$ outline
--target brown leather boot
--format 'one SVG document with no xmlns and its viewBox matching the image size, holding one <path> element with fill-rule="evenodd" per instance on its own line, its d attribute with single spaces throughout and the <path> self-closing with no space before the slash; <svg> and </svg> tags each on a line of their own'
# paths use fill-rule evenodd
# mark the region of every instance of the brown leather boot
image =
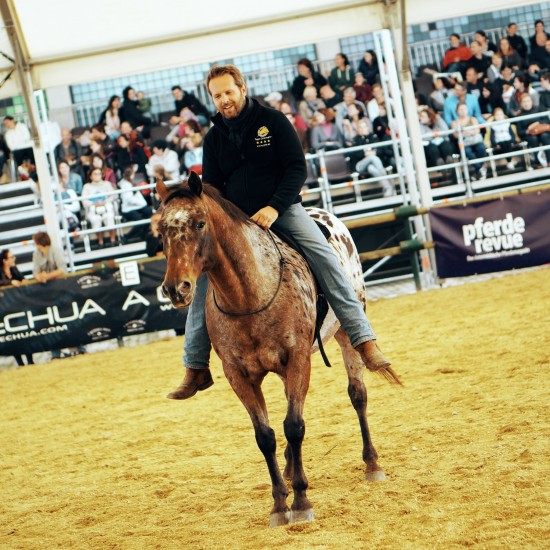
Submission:
<svg viewBox="0 0 550 550">
<path fill-rule="evenodd" d="M 187 399 L 194 396 L 199 391 L 205 390 L 213 385 L 213 380 L 209 369 L 207 368 L 198 369 L 194 368 L 187 368 L 185 377 L 183 381 L 177 389 L 165 396 L 170 399 L 181 400 Z"/>
<path fill-rule="evenodd" d="M 381 369 L 387 368 L 391 365 L 390 361 L 386 359 L 378 347 L 375 340 L 371 340 L 358 345 L 355 349 L 359 352 L 366 367 L 371 371 L 375 372 Z"/>
</svg>

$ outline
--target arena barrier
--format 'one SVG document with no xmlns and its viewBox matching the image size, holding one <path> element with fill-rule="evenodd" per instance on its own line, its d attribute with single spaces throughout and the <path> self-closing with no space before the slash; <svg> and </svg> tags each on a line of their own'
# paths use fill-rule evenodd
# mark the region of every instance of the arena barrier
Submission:
<svg viewBox="0 0 550 550">
<path fill-rule="evenodd" d="M 161 258 L 111 264 L 103 263 L 93 269 L 74 273 L 64 278 L 50 281 L 45 285 L 28 281 L 19 287 L 0 287 L 0 355 L 8 355 L 39 352 L 83 345 L 94 342 L 155 331 L 184 328 L 187 310 L 180 311 L 174 308 L 168 299 L 163 296 L 160 287 L 166 268 L 166 260 Z"/>
</svg>

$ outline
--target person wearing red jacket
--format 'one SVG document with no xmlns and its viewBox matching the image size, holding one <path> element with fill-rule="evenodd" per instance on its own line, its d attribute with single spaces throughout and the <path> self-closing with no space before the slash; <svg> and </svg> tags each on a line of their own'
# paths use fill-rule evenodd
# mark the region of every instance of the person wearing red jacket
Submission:
<svg viewBox="0 0 550 550">
<path fill-rule="evenodd" d="M 462 72 L 465 68 L 465 62 L 471 59 L 473 54 L 469 47 L 468 47 L 461 42 L 460 35 L 453 33 L 450 37 L 450 44 L 451 46 L 445 53 L 442 63 L 443 68 L 448 72 Z"/>
</svg>

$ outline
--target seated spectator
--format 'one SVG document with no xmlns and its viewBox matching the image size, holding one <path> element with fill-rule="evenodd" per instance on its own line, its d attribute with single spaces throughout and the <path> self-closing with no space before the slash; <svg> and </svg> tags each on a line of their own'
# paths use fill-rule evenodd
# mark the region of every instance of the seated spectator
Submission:
<svg viewBox="0 0 550 550">
<path fill-rule="evenodd" d="M 500 38 L 498 53 L 502 56 L 503 64 L 511 67 L 516 71 L 522 69 L 524 65 L 524 61 L 520 55 L 513 49 L 506 37 Z"/>
<path fill-rule="evenodd" d="M 539 108 L 540 112 L 550 111 L 550 72 L 544 72 L 540 78 L 541 90 L 539 94 Z"/>
<path fill-rule="evenodd" d="M 184 139 L 184 145 L 185 151 L 183 157 L 183 162 L 185 170 L 188 174 L 193 171 L 202 176 L 203 150 L 203 139 L 201 134 L 196 133 Z"/>
<path fill-rule="evenodd" d="M 129 166 L 124 169 L 122 178 L 117 185 L 123 191 L 121 194 L 121 212 L 123 221 L 130 222 L 143 220 L 151 218 L 153 212 L 146 200 L 134 181 L 134 170 L 132 166 Z M 129 242 L 134 239 L 143 240 L 148 232 L 148 226 L 144 224 L 133 226 L 130 230 L 122 239 L 123 244 Z"/>
<path fill-rule="evenodd" d="M 174 151 L 169 149 L 166 141 L 162 139 L 153 141 L 152 148 L 153 153 L 150 158 L 146 167 L 147 173 L 150 177 L 154 175 L 154 167 L 159 164 L 163 166 L 170 180 L 178 180 L 180 175 L 179 170 L 179 161 L 177 153 Z"/>
<path fill-rule="evenodd" d="M 178 149 L 180 148 L 180 142 L 186 135 L 187 129 L 190 125 L 187 123 L 192 123 L 198 127 L 200 132 L 202 129 L 198 118 L 189 108 L 185 107 L 180 111 L 180 115 L 171 117 L 170 122 L 172 128 L 166 138 L 167 142 Z"/>
<path fill-rule="evenodd" d="M 295 126 L 298 131 L 302 131 L 307 132 L 308 128 L 307 122 L 298 114 L 294 111 L 291 105 L 287 101 L 282 101 L 280 105 L 279 109 L 284 115 L 294 114 Z M 328 89 L 330 87 L 327 85 Z"/>
<path fill-rule="evenodd" d="M 90 223 L 91 229 L 96 230 L 97 240 L 100 247 L 104 245 L 103 231 L 97 231 L 103 226 L 112 227 L 115 222 L 115 206 L 116 196 L 108 193 L 113 191 L 111 183 L 103 179 L 103 171 L 99 168 L 92 168 L 90 171 L 91 182 L 84 185 L 82 193 L 82 201 L 85 211 L 85 217 Z M 115 244 L 115 229 L 109 229 L 110 245 Z"/>
<path fill-rule="evenodd" d="M 483 54 L 481 44 L 477 40 L 473 40 L 470 44 L 470 49 L 472 53 L 472 56 L 468 62 L 468 67 L 473 67 L 480 78 L 483 79 L 487 74 L 488 69 L 491 65 L 491 58 Z"/>
<path fill-rule="evenodd" d="M 115 159 L 114 152 L 116 145 L 116 140 L 114 140 L 106 134 L 104 128 L 100 123 L 95 125 L 90 128 L 90 155 L 94 153 L 98 153 L 102 155 L 105 161 L 106 165 L 113 169 L 115 168 Z"/>
<path fill-rule="evenodd" d="M 308 86 L 304 89 L 303 96 L 303 100 L 300 102 L 298 107 L 300 115 L 310 128 L 314 124 L 313 115 L 321 109 L 325 109 L 326 106 L 322 100 L 317 97 L 317 89 L 313 86 Z"/>
<path fill-rule="evenodd" d="M 481 123 L 485 122 L 480 109 L 478 99 L 471 94 L 468 95 L 465 84 L 457 82 L 454 87 L 452 95 L 449 95 L 445 101 L 444 108 L 443 117 L 446 123 L 450 127 L 452 127 L 452 122 L 458 117 L 457 110 L 458 103 L 465 103 L 468 109 L 468 113 L 470 117 L 474 117 Z"/>
<path fill-rule="evenodd" d="M 355 80 L 353 88 L 356 94 L 356 99 L 362 103 L 366 104 L 367 102 L 371 100 L 373 96 L 372 92 L 372 88 L 370 84 L 369 85 L 362 73 L 355 73 Z"/>
<path fill-rule="evenodd" d="M 381 141 L 385 139 L 391 139 L 391 132 L 389 126 L 389 121 L 385 104 L 379 104 L 379 113 L 377 117 L 372 121 L 373 131 Z"/>
<path fill-rule="evenodd" d="M 519 148 L 514 130 L 507 118 L 502 108 L 497 107 L 494 112 L 493 116 L 491 120 L 496 122 L 489 127 L 489 139 L 495 155 L 510 153 L 517 150 Z M 516 163 L 512 157 L 507 157 L 507 168 L 511 170 L 515 169 Z"/>
<path fill-rule="evenodd" d="M 12 153 L 17 167 L 22 164 L 24 160 L 28 160 L 34 163 L 33 142 L 31 138 L 30 133 L 26 125 L 21 122 L 16 122 L 12 116 L 5 116 L 3 122 L 5 131 L 4 132 L 4 137 L 6 145 Z"/>
<path fill-rule="evenodd" d="M 343 101 L 335 106 L 334 109 L 336 116 L 336 123 L 341 133 L 344 134 L 344 120 L 346 119 L 351 120 L 353 116 L 357 117 L 355 110 L 350 113 L 348 108 L 353 105 L 359 112 L 359 117 L 366 116 L 367 112 L 365 104 L 357 100 L 355 90 L 350 87 L 344 90 L 343 97 Z"/>
<path fill-rule="evenodd" d="M 513 81 L 515 74 L 512 68 L 508 66 L 503 66 L 501 70 L 501 74 L 493 83 L 497 92 L 502 95 L 509 87 L 513 87 Z"/>
<path fill-rule="evenodd" d="M 93 153 L 90 158 L 90 169 L 98 168 L 102 170 L 103 180 L 107 181 L 111 183 L 113 189 L 117 189 L 116 181 L 116 177 L 114 171 L 106 165 L 105 160 L 101 154 L 97 153 Z"/>
<path fill-rule="evenodd" d="M 102 113 L 99 119 L 98 124 L 103 126 L 106 134 L 113 140 L 116 140 L 120 134 L 120 128 L 121 120 L 119 111 L 121 106 L 120 98 L 117 94 L 110 97 L 107 108 Z"/>
<path fill-rule="evenodd" d="M 0 280 L 0 286 L 20 286 L 22 281 L 24 280 L 24 276 L 20 272 L 16 266 L 16 256 L 8 249 L 4 249 L 0 254 L 1 263 Z"/>
<path fill-rule="evenodd" d="M 521 56 L 524 61 L 526 61 L 528 52 L 526 43 L 524 39 L 521 35 L 517 34 L 517 24 L 514 22 L 510 22 L 507 26 L 508 33 L 506 37 L 512 48 Z"/>
<path fill-rule="evenodd" d="M 333 108 L 339 103 L 343 101 L 343 93 L 339 90 L 335 91 L 328 83 L 320 88 L 320 96 L 324 103 L 327 108 Z"/>
<path fill-rule="evenodd" d="M 347 112 L 341 121 L 341 126 L 343 133 L 345 146 L 351 146 L 353 139 L 358 131 L 358 125 L 360 120 L 367 118 L 363 111 L 360 111 L 355 103 L 352 103 L 347 106 Z"/>
<path fill-rule="evenodd" d="M 534 24 L 535 29 L 535 33 L 529 38 L 530 48 L 530 60 L 536 60 L 538 56 L 545 48 L 546 41 L 550 38 L 545 31 L 544 23 L 540 20 L 536 20 Z"/>
<path fill-rule="evenodd" d="M 492 42 L 488 40 L 487 35 L 483 30 L 476 31 L 474 36 L 476 41 L 480 44 L 483 55 L 491 57 L 497 52 L 497 46 Z"/>
<path fill-rule="evenodd" d="M 76 231 L 79 227 L 81 206 L 78 197 L 83 187 L 82 180 L 79 175 L 71 171 L 67 161 L 61 160 L 57 163 L 58 175 L 58 179 L 60 187 L 60 193 L 63 203 L 60 207 L 58 204 L 58 212 L 62 211 L 67 223 L 69 231 Z M 77 193 L 76 189 L 80 190 Z"/>
<path fill-rule="evenodd" d="M 357 68 L 357 72 L 363 74 L 364 77 L 367 83 L 372 87 L 375 83 L 379 82 L 379 70 L 377 56 L 373 50 L 366 50 L 363 57 L 359 63 Z"/>
<path fill-rule="evenodd" d="M 62 128 L 61 132 L 62 138 L 61 142 L 54 148 L 54 155 L 57 163 L 61 160 L 66 160 L 71 168 L 71 170 L 82 176 L 83 169 L 82 164 L 82 157 L 83 153 L 82 148 L 79 142 L 73 138 L 70 128 Z"/>
<path fill-rule="evenodd" d="M 385 103 L 385 98 L 383 89 L 380 84 L 377 83 L 372 86 L 372 91 L 373 97 L 367 104 L 367 110 L 368 118 L 372 121 L 379 116 L 379 105 Z"/>
<path fill-rule="evenodd" d="M 465 62 L 467 62 L 472 56 L 472 51 L 461 42 L 460 35 L 453 33 L 450 37 L 450 48 L 446 50 L 442 63 L 443 68 L 448 72 L 463 72 L 466 66 Z"/>
<path fill-rule="evenodd" d="M 140 142 L 136 133 L 132 131 L 129 135 L 124 133 L 122 133 L 117 140 L 117 145 L 114 152 L 117 168 L 122 172 L 125 167 L 131 165 L 136 165 L 136 173 L 146 174 L 146 168 L 148 160 L 143 144 Z"/>
<path fill-rule="evenodd" d="M 66 265 L 64 256 L 62 250 L 58 247 L 52 244 L 49 235 L 45 232 L 39 232 L 33 235 L 33 239 L 35 246 L 35 250 L 32 257 L 33 265 L 33 275 L 37 282 L 44 284 L 51 280 L 63 277 L 66 271 Z"/>
<path fill-rule="evenodd" d="M 334 150 L 344 147 L 344 138 L 337 125 L 334 123 L 331 110 L 325 109 L 321 109 L 312 116 L 315 118 L 316 122 L 313 126 L 310 133 L 310 139 L 311 147 L 317 152 L 321 150 Z"/>
<path fill-rule="evenodd" d="M 481 90 L 483 86 L 483 80 L 480 78 L 476 69 L 472 67 L 468 67 L 470 68 L 466 69 L 465 80 L 467 89 L 467 93 L 471 94 L 479 100 L 481 94 Z"/>
<path fill-rule="evenodd" d="M 456 108 L 457 117 L 452 122 L 451 129 L 457 130 L 454 134 L 455 138 L 459 140 L 459 135 L 458 128 L 460 128 L 466 156 L 469 160 L 474 160 L 486 157 L 486 148 L 483 142 L 483 137 L 479 125 L 479 121 L 473 116 L 471 116 L 468 106 L 464 103 L 459 103 Z M 483 162 L 477 162 L 472 164 L 473 171 L 472 180 L 482 179 L 486 179 L 486 169 Z"/>
<path fill-rule="evenodd" d="M 527 73 L 526 73 L 529 78 L 531 88 L 539 93 L 539 96 L 542 90 L 540 81 L 541 73 L 541 69 L 539 65 L 535 63 L 532 63 L 528 65 Z"/>
<path fill-rule="evenodd" d="M 305 154 L 308 153 L 310 148 L 309 139 L 307 129 L 307 124 L 305 128 L 299 129 L 297 125 L 297 115 L 292 112 L 288 112 L 284 114 L 296 131 Z"/>
<path fill-rule="evenodd" d="M 501 75 L 501 70 L 503 65 L 503 61 L 501 55 L 495 52 L 491 59 L 491 63 L 487 71 L 487 78 L 489 82 L 494 83 Z"/>
<path fill-rule="evenodd" d="M 146 243 L 146 252 L 148 257 L 152 257 L 160 255 L 163 255 L 163 242 L 160 234 L 158 228 L 158 224 L 161 218 L 161 213 L 156 213 L 151 216 L 150 225 L 150 229 L 147 234 L 145 239 Z"/>
<path fill-rule="evenodd" d="M 355 73 L 353 69 L 350 65 L 348 57 L 343 53 L 339 52 L 335 57 L 335 62 L 336 66 L 332 69 L 328 78 L 328 81 L 331 87 L 335 90 L 340 90 L 343 92 L 346 88 L 353 87 Z"/>
<path fill-rule="evenodd" d="M 277 91 L 274 91 L 265 96 L 264 101 L 271 107 L 277 110 L 279 110 L 280 105 L 283 99 L 283 97 L 281 93 Z"/>
<path fill-rule="evenodd" d="M 210 113 L 208 110 L 195 95 L 182 89 L 180 85 L 174 85 L 171 89 L 175 104 L 175 113 L 179 115 L 184 108 L 189 109 L 197 118 L 199 122 L 202 126 L 208 126 L 210 118 Z"/>
<path fill-rule="evenodd" d="M 489 119 L 497 108 L 505 109 L 505 105 L 501 94 L 497 93 L 495 86 L 488 82 L 483 85 L 479 102 L 481 112 L 484 119 Z"/>
<path fill-rule="evenodd" d="M 519 139 L 527 142 L 529 148 L 550 145 L 550 126 L 548 116 L 541 114 L 539 118 L 524 120 L 518 120 L 516 124 L 517 131 Z M 525 93 L 520 99 L 520 103 L 521 109 L 518 116 L 523 116 L 540 112 L 533 104 L 533 100 L 529 94 Z M 536 154 L 536 158 L 542 168 L 548 165 L 546 151 L 541 151 Z M 531 160 L 535 163 L 535 155 L 531 154 Z"/>
<path fill-rule="evenodd" d="M 130 85 L 123 89 L 123 100 L 121 120 L 128 122 L 131 126 L 142 134 L 146 139 L 149 135 L 151 122 L 151 119 L 145 116 L 140 112 L 135 91 Z"/>
<path fill-rule="evenodd" d="M 446 99 L 452 93 L 452 86 L 450 82 L 447 78 L 443 77 L 434 77 L 434 90 L 430 93 L 429 97 L 428 102 L 436 112 L 442 113 L 444 108 L 444 103 Z"/>
<path fill-rule="evenodd" d="M 452 163 L 453 148 L 447 136 L 439 136 L 438 133 L 448 131 L 449 129 L 444 120 L 434 110 L 427 108 L 419 109 L 419 119 L 421 132 L 426 160 L 428 167 Z"/>
<path fill-rule="evenodd" d="M 137 100 L 138 104 L 138 108 L 142 115 L 146 116 L 146 117 L 151 119 L 152 117 L 151 108 L 152 110 L 152 100 L 146 96 L 143 91 L 138 91 L 136 95 Z"/>
<path fill-rule="evenodd" d="M 304 92 L 306 87 L 315 87 L 318 95 L 321 87 L 327 84 L 327 79 L 315 70 L 312 63 L 308 58 L 302 58 L 297 62 L 298 75 L 294 80 L 291 89 L 291 93 L 297 102 L 301 102 L 304 97 Z"/>
<path fill-rule="evenodd" d="M 521 97 L 526 93 L 530 95 L 533 101 L 534 108 L 538 108 L 539 104 L 539 94 L 529 86 L 529 79 L 527 75 L 521 72 L 514 77 L 513 84 L 514 91 L 508 106 L 508 114 L 512 117 L 518 116 L 521 110 L 520 101 Z"/>
<path fill-rule="evenodd" d="M 538 48 L 531 54 L 530 59 L 530 63 L 536 63 L 541 69 L 546 70 L 550 69 L 550 37 L 545 43 L 544 48 Z"/>
</svg>

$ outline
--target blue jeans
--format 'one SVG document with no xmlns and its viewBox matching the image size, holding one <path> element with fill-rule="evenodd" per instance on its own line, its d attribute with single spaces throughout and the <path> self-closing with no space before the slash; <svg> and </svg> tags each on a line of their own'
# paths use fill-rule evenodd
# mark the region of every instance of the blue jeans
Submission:
<svg viewBox="0 0 550 550">
<path fill-rule="evenodd" d="M 376 338 L 362 306 L 345 275 L 332 248 L 317 225 L 309 216 L 301 204 L 293 204 L 273 223 L 273 228 L 290 235 L 298 242 L 327 300 L 351 341 L 353 347 Z M 186 322 L 183 361 L 185 368 L 208 368 L 211 346 L 206 326 L 205 305 L 208 282 L 206 275 L 202 274 L 198 280 L 194 299 L 189 309 Z"/>
</svg>

